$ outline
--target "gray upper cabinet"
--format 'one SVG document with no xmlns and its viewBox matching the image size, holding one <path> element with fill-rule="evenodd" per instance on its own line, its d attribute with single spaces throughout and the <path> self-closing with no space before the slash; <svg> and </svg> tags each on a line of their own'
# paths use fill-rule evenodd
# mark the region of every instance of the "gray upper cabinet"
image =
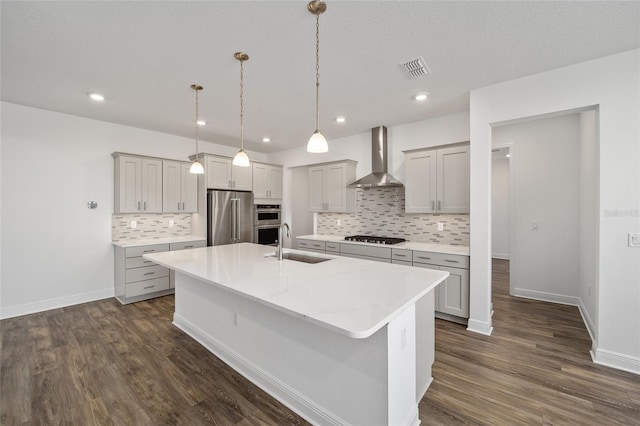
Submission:
<svg viewBox="0 0 640 426">
<path fill-rule="evenodd" d="M 405 192 L 406 199 L 405 208 L 405 213 L 469 213 L 469 188 L 470 184 L 469 163 L 469 145 L 455 145 L 455 146 L 432 149 L 405 151 L 405 169 L 406 173 Z"/>
<path fill-rule="evenodd" d="M 355 212 L 355 190 L 346 186 L 355 180 L 355 174 L 356 162 L 348 161 L 311 166 L 308 168 L 309 178 L 309 189 L 310 211 L 315 212 Z"/>
<path fill-rule="evenodd" d="M 236 190 L 252 191 L 253 187 L 252 174 L 252 167 L 240 167 L 232 165 L 232 158 L 210 155 L 206 155 L 204 164 L 207 184 L 207 188 L 211 189 Z"/>
<path fill-rule="evenodd" d="M 189 173 L 191 163 L 163 160 L 163 212 L 178 213 L 189 213 L 197 211 L 197 175 Z"/>
<path fill-rule="evenodd" d="M 283 178 L 283 166 L 260 163 L 252 163 L 253 173 L 253 186 L 254 198 L 263 203 L 280 203 L 282 198 Z"/>
<path fill-rule="evenodd" d="M 115 165 L 114 213 L 162 213 L 162 160 L 122 155 L 114 153 Z"/>
</svg>

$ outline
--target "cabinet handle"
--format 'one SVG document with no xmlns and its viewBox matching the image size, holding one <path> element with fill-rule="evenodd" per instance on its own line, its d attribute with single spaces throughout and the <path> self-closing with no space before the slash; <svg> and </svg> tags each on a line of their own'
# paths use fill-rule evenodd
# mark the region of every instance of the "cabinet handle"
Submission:
<svg viewBox="0 0 640 426">
<path fill-rule="evenodd" d="M 431 259 L 430 257 L 416 256 L 420 259 L 431 260 Z"/>
<path fill-rule="evenodd" d="M 146 200 L 143 204 L 143 208 L 146 212 L 147 208 L 147 205 Z"/>
<path fill-rule="evenodd" d="M 155 252 L 155 249 L 152 249 L 148 250 L 144 250 L 143 253 L 150 253 Z"/>
<path fill-rule="evenodd" d="M 437 210 L 440 211 L 441 209 L 441 202 L 442 201 L 438 200 L 437 205 Z"/>
<path fill-rule="evenodd" d="M 146 276 L 155 274 L 155 272 L 154 272 L 148 272 L 143 274 Z"/>
<path fill-rule="evenodd" d="M 435 201 L 432 200 L 431 203 L 431 207 L 432 211 L 435 211 Z"/>
<path fill-rule="evenodd" d="M 150 285 L 152 286 L 148 286 L 142 287 L 145 289 L 150 289 L 155 287 L 155 285 Z"/>
<path fill-rule="evenodd" d="M 460 263 L 459 261 L 455 260 L 445 259 L 446 262 L 455 263 Z"/>
<path fill-rule="evenodd" d="M 185 204 L 183 201 L 182 205 L 182 209 L 184 212 L 185 208 Z"/>
<path fill-rule="evenodd" d="M 154 263 L 151 261 L 146 260 L 142 262 L 144 263 L 142 264 Z"/>
<path fill-rule="evenodd" d="M 321 245 L 319 244 L 313 244 L 314 247 L 321 247 Z"/>
<path fill-rule="evenodd" d="M 138 202 L 138 206 L 137 210 L 140 211 L 141 209 L 141 204 L 142 203 Z"/>
<path fill-rule="evenodd" d="M 180 202 L 178 202 L 177 205 L 177 210 L 180 210 Z"/>
<path fill-rule="evenodd" d="M 232 188 L 235 188 L 236 184 L 235 180 L 233 180 L 232 183 Z"/>
<path fill-rule="evenodd" d="M 401 257 L 405 257 L 408 255 L 404 254 L 401 254 L 398 253 L 394 254 L 394 256 Z"/>
<path fill-rule="evenodd" d="M 184 248 L 192 248 L 195 246 L 191 245 L 188 245 L 184 246 Z"/>
</svg>

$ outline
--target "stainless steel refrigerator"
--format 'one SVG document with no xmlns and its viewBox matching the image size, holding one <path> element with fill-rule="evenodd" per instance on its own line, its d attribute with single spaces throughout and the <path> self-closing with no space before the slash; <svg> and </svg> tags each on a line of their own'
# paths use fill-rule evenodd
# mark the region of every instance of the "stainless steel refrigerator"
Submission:
<svg viewBox="0 0 640 426">
<path fill-rule="evenodd" d="M 253 242 L 254 215 L 253 196 L 253 192 L 213 190 L 208 190 L 207 195 L 207 242 L 209 246 L 213 246 L 244 242 Z"/>
</svg>

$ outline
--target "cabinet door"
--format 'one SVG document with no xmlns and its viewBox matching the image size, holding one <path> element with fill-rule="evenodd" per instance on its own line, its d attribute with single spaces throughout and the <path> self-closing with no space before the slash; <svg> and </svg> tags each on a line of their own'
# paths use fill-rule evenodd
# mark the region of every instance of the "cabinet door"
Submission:
<svg viewBox="0 0 640 426">
<path fill-rule="evenodd" d="M 437 299 L 437 311 L 463 318 L 469 318 L 469 271 L 465 269 L 455 268 L 441 266 L 436 268 L 438 269 L 449 272 L 450 276 L 442 283 L 438 286 Z"/>
<path fill-rule="evenodd" d="M 335 164 L 327 166 L 326 176 L 324 184 L 325 202 L 327 205 L 327 211 L 340 212 L 346 211 L 346 164 Z"/>
<path fill-rule="evenodd" d="M 309 167 L 308 171 L 309 173 L 309 189 L 310 211 L 315 212 L 319 212 L 324 211 L 324 204 L 325 200 L 324 191 L 325 168 L 321 166 L 317 167 Z"/>
<path fill-rule="evenodd" d="M 407 154 L 405 158 L 406 184 L 405 182 L 405 213 L 436 213 L 437 174 L 436 167 L 437 158 L 435 149 L 430 151 L 417 152 Z"/>
<path fill-rule="evenodd" d="M 163 161 L 163 212 L 181 212 L 181 163 L 172 161 Z"/>
<path fill-rule="evenodd" d="M 232 189 L 237 190 L 241 190 L 250 191 L 253 189 L 252 174 L 252 167 L 241 167 L 232 165 L 232 171 L 231 175 L 232 183 Z"/>
<path fill-rule="evenodd" d="M 188 163 L 181 163 L 181 203 L 182 201 L 181 211 L 188 213 L 197 212 L 198 208 L 197 204 L 198 192 L 198 175 L 190 173 L 190 169 L 191 165 Z"/>
<path fill-rule="evenodd" d="M 148 159 L 143 158 L 141 167 L 142 169 L 142 188 L 141 192 L 142 202 L 142 211 L 148 213 L 162 213 L 162 194 L 163 190 L 162 183 L 162 160 Z"/>
<path fill-rule="evenodd" d="M 461 146 L 459 147 L 446 148 L 437 150 L 437 176 L 438 212 L 445 213 L 469 213 L 469 189 L 470 185 L 469 170 L 469 146 Z"/>
<path fill-rule="evenodd" d="M 141 193 L 142 187 L 142 171 L 141 167 L 142 161 L 140 158 L 120 156 L 116 159 L 117 180 L 117 189 L 118 193 L 116 199 L 115 213 L 135 213 L 142 211 L 142 197 Z"/>
<path fill-rule="evenodd" d="M 269 170 L 269 181 L 270 185 L 269 192 L 269 198 L 276 199 L 282 199 L 283 177 L 283 172 L 282 168 L 278 167 L 271 167 Z"/>
<path fill-rule="evenodd" d="M 263 164 L 254 163 L 252 164 L 253 170 L 253 186 L 254 198 L 268 198 L 269 182 L 269 175 L 268 177 L 269 167 Z"/>
<path fill-rule="evenodd" d="M 206 156 L 206 168 L 205 172 L 206 174 L 207 188 L 216 189 L 231 189 L 232 178 L 231 159 L 212 156 Z"/>
</svg>

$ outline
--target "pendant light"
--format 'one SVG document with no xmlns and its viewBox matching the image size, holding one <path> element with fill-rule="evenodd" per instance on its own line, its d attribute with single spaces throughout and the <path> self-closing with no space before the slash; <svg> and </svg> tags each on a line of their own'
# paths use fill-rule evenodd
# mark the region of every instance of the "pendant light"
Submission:
<svg viewBox="0 0 640 426">
<path fill-rule="evenodd" d="M 195 130 L 196 154 L 195 159 L 190 168 L 190 174 L 204 174 L 204 169 L 198 158 L 199 153 L 198 150 L 198 126 L 199 128 L 198 120 L 199 122 L 198 115 L 198 92 L 204 89 L 201 85 L 194 84 L 190 87 L 195 91 L 196 97 Z"/>
<path fill-rule="evenodd" d="M 233 159 L 232 164 L 236 166 L 245 167 L 250 167 L 250 161 L 248 157 L 243 148 L 244 144 L 243 121 L 243 65 L 244 61 L 248 60 L 249 56 L 245 53 L 241 52 L 237 52 L 233 55 L 240 63 L 240 128 L 241 148 L 239 152 L 237 153 Z"/>
<path fill-rule="evenodd" d="M 319 108 L 319 16 L 326 11 L 326 4 L 320 0 L 313 0 L 308 3 L 308 9 L 312 14 L 316 15 L 316 129 L 309 140 L 307 146 L 307 151 L 311 153 L 323 153 L 328 151 L 328 145 L 326 139 L 321 133 L 319 123 L 320 119 Z"/>
</svg>

